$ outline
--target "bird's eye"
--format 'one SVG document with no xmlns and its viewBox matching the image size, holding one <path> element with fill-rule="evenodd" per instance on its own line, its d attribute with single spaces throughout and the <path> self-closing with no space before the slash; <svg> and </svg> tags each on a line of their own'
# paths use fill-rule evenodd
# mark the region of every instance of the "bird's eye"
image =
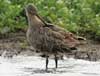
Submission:
<svg viewBox="0 0 100 76">
<path fill-rule="evenodd" d="M 70 36 L 73 36 L 72 32 L 71 34 L 70 32 Z"/>
</svg>

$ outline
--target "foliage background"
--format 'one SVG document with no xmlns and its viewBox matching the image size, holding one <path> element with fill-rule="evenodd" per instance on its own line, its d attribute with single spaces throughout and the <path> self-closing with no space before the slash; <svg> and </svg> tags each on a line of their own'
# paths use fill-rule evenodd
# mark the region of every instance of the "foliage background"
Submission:
<svg viewBox="0 0 100 76">
<path fill-rule="evenodd" d="M 27 21 L 25 17 L 24 13 L 22 13 L 22 11 L 28 3 L 33 3 L 38 9 L 40 15 L 47 21 L 58 25 L 65 28 L 66 29 L 79 35 L 89 36 L 90 37 L 94 39 L 100 39 L 100 0 L 0 0 L 0 33 L 3 34 L 7 33 L 8 32 L 15 32 L 19 30 L 23 30 L 27 28 Z"/>
</svg>

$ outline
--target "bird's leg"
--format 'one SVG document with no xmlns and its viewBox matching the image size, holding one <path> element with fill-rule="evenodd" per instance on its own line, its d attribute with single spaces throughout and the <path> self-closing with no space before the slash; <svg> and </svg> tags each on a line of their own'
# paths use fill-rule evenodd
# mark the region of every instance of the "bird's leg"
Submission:
<svg viewBox="0 0 100 76">
<path fill-rule="evenodd" d="M 58 66 L 58 58 L 55 54 L 55 66 L 56 64 L 55 68 L 59 67 Z"/>
<path fill-rule="evenodd" d="M 48 69 L 48 62 L 49 64 L 48 56 L 46 56 L 46 72 Z"/>
</svg>

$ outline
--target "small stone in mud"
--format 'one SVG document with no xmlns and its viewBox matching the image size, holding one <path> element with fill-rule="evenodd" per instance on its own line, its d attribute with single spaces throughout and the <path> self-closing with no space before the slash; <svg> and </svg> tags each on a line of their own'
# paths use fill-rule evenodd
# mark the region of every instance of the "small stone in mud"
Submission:
<svg viewBox="0 0 100 76">
<path fill-rule="evenodd" d="M 98 56 L 97 51 L 89 51 L 88 54 L 89 60 L 92 61 L 97 61 L 98 60 Z"/>
<path fill-rule="evenodd" d="M 11 58 L 15 55 L 17 55 L 17 51 L 13 49 L 8 49 L 10 50 L 4 50 L 4 51 L 1 56 L 7 58 Z"/>
<path fill-rule="evenodd" d="M 86 52 L 84 51 L 79 51 L 75 53 L 75 58 L 78 59 L 83 59 L 88 60 L 88 56 Z"/>
</svg>

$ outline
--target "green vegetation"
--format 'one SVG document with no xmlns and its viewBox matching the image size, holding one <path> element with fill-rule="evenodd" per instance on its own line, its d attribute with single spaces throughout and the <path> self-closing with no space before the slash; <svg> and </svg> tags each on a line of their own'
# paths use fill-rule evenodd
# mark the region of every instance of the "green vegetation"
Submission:
<svg viewBox="0 0 100 76">
<path fill-rule="evenodd" d="M 37 7 L 40 14 L 46 21 L 56 24 L 69 30 L 77 34 L 83 35 L 87 35 L 91 36 L 91 37 L 96 39 L 100 39 L 100 0 L 0 0 L 0 33 L 14 32 L 20 29 L 22 30 L 27 28 L 27 23 L 26 19 L 21 12 L 28 3 L 33 3 Z"/>
</svg>

